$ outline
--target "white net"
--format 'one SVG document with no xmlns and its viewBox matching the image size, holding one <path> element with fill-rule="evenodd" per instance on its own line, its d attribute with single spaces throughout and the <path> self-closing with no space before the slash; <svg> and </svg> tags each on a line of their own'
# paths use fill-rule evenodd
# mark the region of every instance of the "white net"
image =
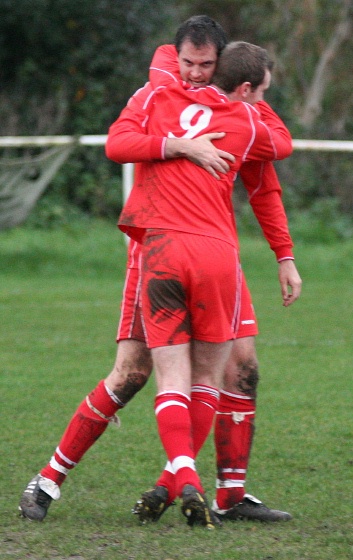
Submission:
<svg viewBox="0 0 353 560">
<path fill-rule="evenodd" d="M 11 228 L 23 223 L 26 219 L 39 198 L 47 187 L 57 171 L 66 160 L 74 149 L 76 144 L 74 143 L 48 148 L 38 155 L 33 156 L 7 157 L 0 158 L 0 230 Z"/>
</svg>

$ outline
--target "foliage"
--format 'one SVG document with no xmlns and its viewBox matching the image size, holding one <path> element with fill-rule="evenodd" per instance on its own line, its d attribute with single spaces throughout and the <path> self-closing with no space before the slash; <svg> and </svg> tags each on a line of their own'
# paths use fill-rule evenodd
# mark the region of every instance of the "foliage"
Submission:
<svg viewBox="0 0 353 560">
<path fill-rule="evenodd" d="M 222 23 L 230 40 L 244 40 L 260 44 L 268 49 L 275 62 L 272 85 L 266 97 L 285 121 L 295 138 L 351 139 L 353 129 L 353 109 L 351 59 L 353 43 L 353 9 L 351 0 L 260 0 L 78 0 L 74 3 L 70 0 L 0 0 L 0 67 L 1 71 L 0 112 L 3 135 L 80 134 L 105 134 L 133 92 L 146 81 L 149 62 L 156 45 L 172 41 L 177 25 L 194 13 L 206 13 Z M 351 217 L 353 206 L 351 156 L 320 154 L 306 152 L 295 155 L 279 165 L 280 177 L 284 187 L 289 211 L 296 209 L 309 211 L 318 199 L 335 198 L 340 211 Z M 116 218 L 121 206 L 120 169 L 104 160 L 95 148 L 85 148 L 72 158 L 52 184 L 47 205 L 53 192 L 63 208 L 68 203 L 91 215 Z"/>
<path fill-rule="evenodd" d="M 275 61 L 273 76 L 274 82 L 268 94 L 268 98 L 285 117 L 293 133 L 302 135 L 308 132 L 312 135 L 326 138 L 339 135 L 342 140 L 352 127 L 351 64 L 351 55 L 353 44 L 353 9 L 351 0 L 322 0 L 298 2 L 294 0 L 270 0 L 254 2 L 247 0 L 191 0 L 187 1 L 179 0 L 179 4 L 184 8 L 184 16 L 188 17 L 194 13 L 208 13 L 223 25 L 230 40 L 243 40 L 259 44 L 269 50 Z M 315 94 L 311 87 L 321 63 L 326 71 L 319 84 L 324 97 L 317 110 L 313 124 L 303 121 L 304 108 Z M 332 41 L 336 41 L 339 48 L 335 51 L 328 50 Z M 328 55 L 331 55 L 327 65 L 323 65 Z"/>
<path fill-rule="evenodd" d="M 2 68 L 3 91 L 1 101 L 1 106 L 5 119 L 3 123 L 3 133 L 17 135 L 24 134 L 99 134 L 105 131 L 118 114 L 130 95 L 146 80 L 149 61 L 157 43 L 160 30 L 169 22 L 170 12 L 161 0 L 76 0 L 24 0 L 15 3 L 10 0 L 0 0 L 1 17 L 0 24 L 0 64 Z"/>
<path fill-rule="evenodd" d="M 351 412 L 352 379 L 351 308 L 347 303 L 350 297 L 353 268 L 353 243 L 349 242 L 328 246 L 298 245 L 297 263 L 304 280 L 302 298 L 289 309 L 282 308 L 274 258 L 261 240 L 242 239 L 243 260 L 260 324 L 261 333 L 257 338 L 261 377 L 258 399 L 256 433 L 248 477 L 247 489 L 273 507 L 288 509 L 295 518 L 289 523 L 271 525 L 242 521 L 226 524 L 218 531 L 209 532 L 200 527 L 190 531 L 181 514 L 179 504 L 169 510 L 158 523 L 140 527 L 130 511 L 141 492 L 153 484 L 165 460 L 159 444 L 153 410 L 154 384 L 152 380 L 120 414 L 123 426 L 118 430 L 111 426 L 71 473 L 62 488 L 62 498 L 51 505 L 44 523 L 28 522 L 18 517 L 17 507 L 21 493 L 31 477 L 48 461 L 71 415 L 87 393 L 110 371 L 115 355 L 115 333 L 123 284 L 126 252 L 125 242 L 112 225 L 91 220 L 84 228 L 81 222 L 70 230 L 66 228 L 47 231 L 18 228 L 1 233 L 0 261 L 0 284 L 2 357 L 0 367 L 2 434 L 0 445 L 0 466 L 2 478 L 0 557 L 20 560 L 75 559 L 80 560 L 152 559 L 231 560 L 326 560 L 351 558 L 353 549 L 350 487 L 352 478 L 352 445 Z M 211 501 L 214 495 L 215 463 L 212 441 L 210 437 L 198 458 L 198 467 Z"/>
<path fill-rule="evenodd" d="M 353 225 L 348 216 L 343 214 L 339 207 L 338 199 L 332 198 L 322 198 L 315 201 L 309 209 L 302 210 L 301 212 L 296 212 L 291 223 L 291 231 L 294 238 L 297 242 L 305 242 L 312 243 L 318 241 L 322 243 L 332 243 L 353 237 Z"/>
</svg>

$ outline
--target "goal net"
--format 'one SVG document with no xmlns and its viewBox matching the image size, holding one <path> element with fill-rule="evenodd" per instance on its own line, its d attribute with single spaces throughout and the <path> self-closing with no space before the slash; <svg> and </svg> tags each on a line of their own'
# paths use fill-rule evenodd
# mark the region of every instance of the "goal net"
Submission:
<svg viewBox="0 0 353 560">
<path fill-rule="evenodd" d="M 39 198 L 50 182 L 58 170 L 66 160 L 74 149 L 76 144 L 74 142 L 61 146 L 57 146 L 46 148 L 38 154 L 38 148 L 36 155 L 13 155 L 13 149 L 10 158 L 9 151 L 6 152 L 6 156 L 0 157 L 0 230 L 11 228 L 19 225 L 24 222 Z"/>
</svg>

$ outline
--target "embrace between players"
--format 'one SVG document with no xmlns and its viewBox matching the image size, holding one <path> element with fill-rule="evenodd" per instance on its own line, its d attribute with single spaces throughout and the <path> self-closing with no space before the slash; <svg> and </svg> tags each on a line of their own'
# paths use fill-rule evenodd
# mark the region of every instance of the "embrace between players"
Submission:
<svg viewBox="0 0 353 560">
<path fill-rule="evenodd" d="M 258 374 L 254 337 L 258 332 L 250 294 L 239 262 L 239 249 L 232 203 L 232 191 L 235 178 L 240 173 L 259 223 L 279 263 L 279 277 L 284 306 L 288 306 L 300 296 L 301 281 L 293 261 L 292 245 L 281 197 L 281 189 L 271 161 L 287 157 L 292 151 L 291 137 L 284 124 L 262 98 L 270 84 L 272 64 L 265 49 L 242 42 L 227 43 L 222 27 L 206 16 L 196 16 L 183 23 L 176 34 L 175 46 L 167 45 L 157 50 L 150 69 L 150 82 L 133 96 L 117 120 L 110 128 L 106 148 L 107 157 L 119 163 L 136 162 L 133 189 L 119 219 L 119 227 L 131 237 L 119 327 L 117 357 L 113 370 L 86 398 L 77 409 L 50 461 L 29 483 L 20 500 L 21 515 L 32 519 L 43 520 L 51 501 L 60 498 L 60 488 L 68 473 L 103 432 L 115 415 L 144 385 L 154 368 L 157 386 L 155 409 L 159 435 L 167 456 L 167 464 L 153 488 L 143 493 L 133 509 L 141 522 L 157 521 L 177 497 L 189 525 L 199 524 L 211 529 L 222 519 L 246 518 L 267 521 L 289 520 L 291 516 L 286 512 L 271 509 L 245 491 L 245 481 L 253 434 Z M 210 509 L 194 461 L 211 429 L 216 414 L 215 441 L 217 460 L 216 497 Z"/>
</svg>

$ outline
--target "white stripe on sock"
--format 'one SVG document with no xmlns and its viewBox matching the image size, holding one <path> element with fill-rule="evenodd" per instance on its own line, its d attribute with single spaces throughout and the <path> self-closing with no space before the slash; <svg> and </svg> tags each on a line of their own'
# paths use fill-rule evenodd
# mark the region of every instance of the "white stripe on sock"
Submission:
<svg viewBox="0 0 353 560">
<path fill-rule="evenodd" d="M 177 472 L 179 469 L 187 467 L 192 469 L 192 470 L 196 471 L 195 464 L 194 460 L 191 457 L 187 456 L 178 456 L 171 463 L 174 473 L 178 473 Z"/>
</svg>

